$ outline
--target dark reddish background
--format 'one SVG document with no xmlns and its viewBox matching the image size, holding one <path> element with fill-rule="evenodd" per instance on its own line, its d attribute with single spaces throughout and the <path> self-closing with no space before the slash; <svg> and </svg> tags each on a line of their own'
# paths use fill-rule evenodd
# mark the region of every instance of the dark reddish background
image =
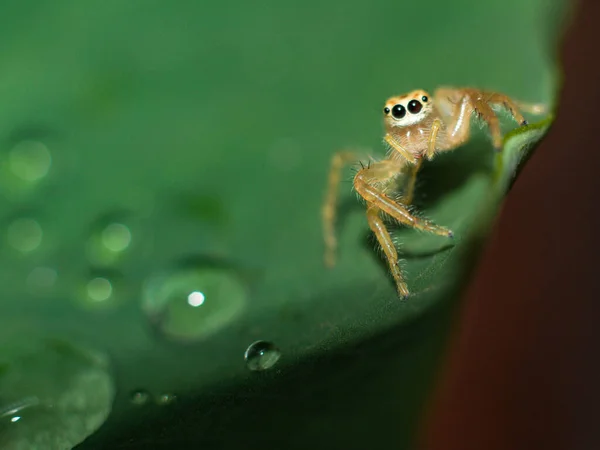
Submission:
<svg viewBox="0 0 600 450">
<path fill-rule="evenodd" d="M 527 165 L 509 195 L 490 242 L 465 299 L 464 308 L 456 326 L 456 333 L 427 424 L 423 431 L 423 448 L 427 450 L 559 450 L 600 449 L 600 72 L 600 0 L 581 0 L 562 44 L 562 59 L 565 78 L 555 125 Z"/>
</svg>

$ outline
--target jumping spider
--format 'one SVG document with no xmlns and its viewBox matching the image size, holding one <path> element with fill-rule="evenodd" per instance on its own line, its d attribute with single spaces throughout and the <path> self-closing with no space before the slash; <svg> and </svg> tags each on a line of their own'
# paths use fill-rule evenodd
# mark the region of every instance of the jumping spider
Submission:
<svg viewBox="0 0 600 450">
<path fill-rule="evenodd" d="M 471 117 L 476 116 L 487 124 L 494 148 L 500 152 L 502 145 L 502 137 L 499 120 L 493 108 L 505 108 L 519 125 L 524 126 L 527 122 L 520 111 L 541 114 L 546 108 L 541 105 L 528 105 L 514 100 L 504 94 L 469 88 L 438 88 L 433 97 L 423 90 L 416 90 L 404 95 L 389 98 L 383 108 L 385 131 L 384 141 L 390 147 L 386 159 L 371 162 L 356 173 L 353 182 L 354 189 L 366 202 L 368 223 L 384 253 L 401 298 L 408 297 L 409 291 L 398 263 L 398 253 L 383 220 L 386 215 L 404 225 L 441 236 L 452 238 L 453 234 L 451 230 L 416 216 L 409 210 L 413 197 L 416 177 L 424 158 L 431 160 L 437 153 L 455 149 L 469 140 L 471 125 Z M 334 228 L 336 204 L 341 171 L 345 164 L 359 160 L 359 155 L 352 152 L 338 152 L 333 156 L 328 183 L 328 191 L 322 210 L 325 246 L 325 264 L 332 268 L 335 264 L 337 241 Z M 404 186 L 398 191 L 398 179 L 403 175 Z"/>
</svg>

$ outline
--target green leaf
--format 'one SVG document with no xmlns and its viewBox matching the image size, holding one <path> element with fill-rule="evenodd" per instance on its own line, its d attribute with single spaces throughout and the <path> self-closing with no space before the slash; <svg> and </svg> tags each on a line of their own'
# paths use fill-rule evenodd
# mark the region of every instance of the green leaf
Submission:
<svg viewBox="0 0 600 450">
<path fill-rule="evenodd" d="M 470 144 L 437 158 L 422 169 L 415 204 L 421 213 L 455 232 L 454 242 L 401 228 L 394 230 L 413 296 L 401 302 L 367 228 L 363 207 L 352 193 L 349 170 L 340 206 L 338 266 L 325 271 L 320 213 L 332 153 L 343 147 L 369 148 L 382 155 L 381 109 L 386 98 L 421 87 L 431 92 L 439 85 L 470 86 L 501 91 L 519 100 L 554 105 L 558 88 L 555 48 L 565 9 L 561 0 L 428 1 L 212 3 L 201 2 L 29 0 L 7 4 L 0 19 L 0 125 L 0 206 L 4 212 L 1 262 L 0 341 L 7 344 L 30 332 L 74 342 L 84 341 L 110 355 L 119 391 L 108 423 L 78 448 L 149 448 L 150 443 L 183 449 L 190 442 L 208 448 L 260 448 L 273 439 L 279 448 L 305 448 L 321 442 L 331 448 L 408 448 L 435 380 L 450 318 L 501 201 L 528 156 L 551 124 L 551 116 L 529 117 L 531 125 L 516 130 L 507 119 L 504 151 L 495 156 L 484 130 L 475 133 Z M 135 391 L 149 392 L 152 401 L 142 407 L 129 401 Z M 178 397 L 166 406 L 162 394 Z"/>
</svg>

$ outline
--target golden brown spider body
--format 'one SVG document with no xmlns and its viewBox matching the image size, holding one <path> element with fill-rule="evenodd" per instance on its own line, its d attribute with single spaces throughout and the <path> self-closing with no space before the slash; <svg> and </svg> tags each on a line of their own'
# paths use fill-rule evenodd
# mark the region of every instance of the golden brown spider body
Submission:
<svg viewBox="0 0 600 450">
<path fill-rule="evenodd" d="M 387 158 L 371 163 L 357 172 L 353 182 L 354 189 L 366 201 L 368 223 L 384 252 L 400 297 L 408 297 L 409 291 L 398 263 L 398 254 L 384 222 L 384 216 L 389 217 L 404 225 L 445 237 L 453 237 L 452 231 L 414 215 L 408 208 L 412 202 L 416 177 L 424 158 L 431 160 L 436 153 L 453 150 L 469 140 L 473 116 L 487 123 L 494 148 L 501 151 L 502 137 L 499 120 L 493 108 L 502 108 L 508 110 L 515 121 L 521 126 L 527 123 L 520 110 L 541 114 L 546 108 L 541 105 L 528 105 L 518 102 L 503 94 L 470 88 L 452 88 L 444 87 L 436 90 L 433 97 L 423 90 L 416 90 L 404 95 L 392 97 L 387 100 L 383 109 L 385 130 L 384 142 L 390 147 Z M 335 213 L 341 170 L 346 163 L 359 160 L 360 156 L 350 152 L 339 152 L 333 156 L 329 179 L 329 189 L 322 209 L 325 245 L 325 264 L 331 267 L 335 264 L 337 241 L 334 228 Z M 398 178 L 402 175 L 404 185 L 398 200 Z"/>
</svg>

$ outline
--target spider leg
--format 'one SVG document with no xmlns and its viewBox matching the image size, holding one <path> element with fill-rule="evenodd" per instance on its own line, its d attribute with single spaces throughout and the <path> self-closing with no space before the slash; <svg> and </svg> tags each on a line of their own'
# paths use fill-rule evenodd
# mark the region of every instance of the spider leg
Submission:
<svg viewBox="0 0 600 450">
<path fill-rule="evenodd" d="M 515 121 L 524 126 L 528 124 L 527 120 L 523 117 L 521 112 L 526 112 L 537 115 L 545 114 L 547 111 L 547 106 L 543 104 L 531 104 L 515 100 L 503 94 L 497 93 L 493 93 L 489 99 L 489 103 L 498 104 L 502 105 L 509 110 Z"/>
<path fill-rule="evenodd" d="M 430 160 L 434 157 L 436 141 L 438 133 L 441 127 L 441 120 L 436 118 L 433 123 L 431 129 L 431 133 L 428 144 L 428 149 L 426 155 L 429 160 Z"/>
<path fill-rule="evenodd" d="M 506 95 L 499 93 L 494 93 L 489 96 L 488 103 L 501 105 L 505 107 L 511 114 L 515 121 L 521 125 L 528 125 L 526 120 L 521 113 L 519 107 L 516 102 Z"/>
<path fill-rule="evenodd" d="M 435 93 L 435 97 L 441 113 L 443 122 L 446 123 L 447 136 L 442 148 L 438 148 L 436 151 L 451 150 L 463 144 L 469 139 L 471 124 L 470 118 L 474 110 L 474 106 L 468 93 L 463 89 L 443 87 L 438 89 Z"/>
<path fill-rule="evenodd" d="M 347 151 L 342 151 L 334 154 L 332 158 L 328 179 L 328 187 L 325 199 L 322 208 L 322 219 L 325 247 L 324 262 L 327 267 L 333 267 L 336 261 L 337 239 L 335 229 L 336 210 L 342 171 L 345 166 L 351 162 L 355 162 L 359 160 L 359 156 L 355 153 Z"/>
<path fill-rule="evenodd" d="M 384 213 L 403 224 L 416 229 L 447 237 L 453 237 L 452 232 L 446 228 L 438 226 L 415 216 L 409 211 L 406 206 L 395 202 L 386 195 L 386 182 L 393 178 L 398 172 L 398 161 L 385 160 L 374 164 L 368 168 L 361 169 L 354 178 L 354 187 L 358 194 L 366 200 L 368 205 L 367 212 L 367 218 L 371 229 L 375 234 L 385 254 L 391 272 L 395 280 L 398 292 L 401 297 L 406 297 L 409 293 L 401 271 L 398 265 L 398 255 L 392 240 L 381 218 L 381 213 Z"/>
<path fill-rule="evenodd" d="M 546 114 L 548 111 L 548 106 L 544 104 L 538 103 L 529 103 L 513 100 L 514 102 L 521 111 L 537 115 Z"/>
<path fill-rule="evenodd" d="M 387 196 L 385 192 L 375 186 L 377 182 L 382 182 L 394 175 L 396 171 L 391 172 L 394 166 L 389 166 L 394 162 L 387 160 L 378 163 L 374 163 L 370 168 L 361 169 L 356 175 L 354 179 L 354 187 L 358 194 L 367 201 L 367 203 L 372 204 L 396 220 L 403 224 L 419 230 L 446 237 L 452 237 L 453 233 L 448 229 L 434 224 L 428 221 L 415 216 L 408 210 L 406 206 L 395 202 Z"/>
<path fill-rule="evenodd" d="M 417 158 L 411 153 L 400 145 L 391 134 L 387 133 L 384 138 L 385 142 L 389 145 L 403 157 L 407 162 L 415 164 L 417 162 Z"/>
<path fill-rule="evenodd" d="M 405 190 L 405 194 L 403 196 L 403 202 L 407 205 L 411 205 L 414 196 L 414 192 L 417 174 L 422 165 L 423 159 L 419 158 L 415 164 L 411 165 Z M 426 156 L 428 160 L 432 160 L 435 154 L 435 150 L 437 135 L 441 127 L 441 122 L 439 119 L 435 119 L 432 126 Z"/>
<path fill-rule="evenodd" d="M 535 114 L 542 114 L 547 110 L 546 106 L 541 104 L 529 104 L 517 101 L 502 93 L 485 91 L 469 88 L 456 88 L 444 87 L 437 90 L 435 94 L 436 100 L 440 106 L 441 112 L 446 119 L 448 134 L 447 138 L 448 143 L 442 150 L 452 149 L 463 143 L 468 139 L 470 123 L 469 117 L 474 112 L 488 124 L 494 147 L 498 150 L 502 148 L 502 137 L 499 120 L 491 105 L 501 105 L 510 111 L 515 121 L 522 125 L 528 124 L 521 112 L 529 112 Z"/>
<path fill-rule="evenodd" d="M 416 181 L 417 175 L 421 167 L 423 160 L 421 157 L 417 162 L 409 167 L 408 179 L 406 183 L 405 192 L 402 198 L 403 203 L 407 205 L 411 205 L 413 200 Z"/>
<path fill-rule="evenodd" d="M 484 99 L 475 97 L 476 98 L 472 98 L 473 104 L 475 111 L 479 116 L 482 119 L 488 124 L 492 138 L 493 145 L 498 152 L 502 147 L 502 136 L 499 119 L 491 107 Z"/>
<path fill-rule="evenodd" d="M 398 293 L 401 298 L 405 298 L 410 295 L 401 270 L 398 264 L 398 254 L 391 237 L 380 214 L 381 210 L 372 204 L 369 204 L 366 215 L 369 226 L 375 235 L 379 244 L 383 250 L 387 260 L 390 271 L 395 281 Z"/>
</svg>

